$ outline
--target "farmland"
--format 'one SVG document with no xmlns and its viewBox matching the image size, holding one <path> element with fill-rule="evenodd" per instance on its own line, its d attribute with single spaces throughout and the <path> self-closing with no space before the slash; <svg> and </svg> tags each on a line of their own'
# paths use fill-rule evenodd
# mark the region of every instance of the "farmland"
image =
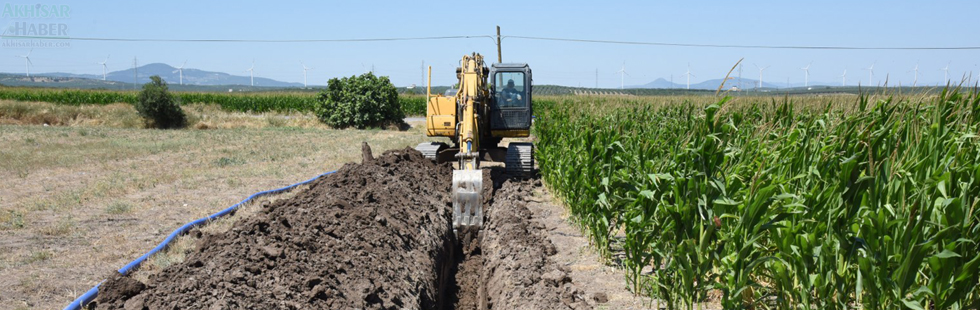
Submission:
<svg viewBox="0 0 980 310">
<path fill-rule="evenodd" d="M 510 180 L 491 168 L 484 184 L 493 184 L 485 237 L 474 248 L 433 248 L 413 243 L 420 264 L 392 264 L 371 277 L 381 283 L 391 282 L 393 270 L 406 268 L 431 297 L 446 287 L 424 270 L 456 268 L 457 308 L 480 301 L 467 292 L 486 289 L 500 305 L 519 301 L 513 294 L 536 294 L 549 305 L 561 294 L 575 295 L 578 307 L 608 293 L 610 309 L 656 304 L 670 308 L 779 308 L 842 309 L 860 306 L 871 309 L 976 307 L 979 229 L 976 195 L 980 193 L 977 136 L 980 101 L 975 93 L 953 92 L 907 96 L 889 94 L 728 98 L 705 95 L 661 96 L 539 96 L 534 103 L 537 116 L 533 131 L 542 182 Z M 160 131 L 140 129 L 137 115 L 127 103 L 92 104 L 80 99 L 58 99 L 54 90 L 36 92 L 51 102 L 0 100 L 0 114 L 12 111 L 39 117 L 52 127 L 4 125 L 2 138 L 11 146 L 0 155 L 10 183 L 3 192 L 0 234 L 15 249 L 0 258 L 10 298 L 20 307 L 53 307 L 62 305 L 156 243 L 176 226 L 227 206 L 251 192 L 271 188 L 358 160 L 358 141 L 368 141 L 379 150 L 404 148 L 425 140 L 420 127 L 401 132 L 328 129 L 307 112 L 245 112 L 216 103 L 185 102 L 184 109 L 207 130 Z M 332 220 L 343 205 L 325 197 L 342 197 L 355 207 L 411 197 L 407 202 L 384 204 L 379 213 L 345 213 L 334 224 L 379 240 L 396 235 L 435 241 L 448 238 L 439 221 L 423 230 L 437 235 L 422 238 L 415 229 L 386 234 L 369 233 L 380 222 L 395 230 L 416 223 L 387 215 L 442 219 L 443 215 L 425 214 L 426 196 L 445 204 L 447 189 L 427 182 L 405 183 L 414 178 L 447 179 L 444 167 L 428 167 L 408 152 L 395 152 L 344 168 L 350 170 L 284 197 L 276 197 L 194 236 L 179 240 L 171 251 L 151 258 L 143 269 L 129 277 L 153 287 L 140 293 L 146 305 L 192 304 L 213 297 L 169 294 L 165 289 L 183 278 L 201 278 L 198 262 L 225 262 L 226 267 L 267 259 L 269 249 L 230 235 L 252 236 L 251 228 L 267 224 L 286 232 L 296 228 L 278 227 L 287 218 L 292 225 L 323 225 L 294 214 L 313 200 Z M 269 291 L 243 285 L 262 298 L 236 300 L 238 305 L 265 306 L 297 299 L 262 295 Z M 281 289 L 309 284 L 269 271 L 247 276 L 246 283 L 280 279 Z M 359 264 L 341 251 L 317 246 L 317 260 Z M 557 197 L 577 227 L 569 230 L 551 207 L 550 194 Z M 295 250 L 283 250 L 278 262 L 288 267 L 304 262 Z M 354 279 L 320 283 L 321 292 L 344 291 Z M 545 280 L 514 291 L 506 282 L 534 276 Z M 362 192 L 346 186 L 375 180 L 390 184 Z M 634 299 L 614 292 L 619 285 L 652 299 Z M 312 240 L 361 240 L 359 236 L 326 234 Z M 429 255 L 457 251 L 455 264 Z M 329 265 L 312 265 L 325 274 L 343 274 Z M 229 102 L 241 94 L 207 94 Z M 235 269 L 220 270 L 228 279 L 239 277 Z M 92 90 L 92 97 L 126 94 Z M 596 278 L 614 276 L 614 283 L 601 285 Z M 231 248 L 242 257 L 217 255 Z M 527 270 L 530 261 L 547 263 Z M 384 249 L 386 241 L 369 245 Z M 365 255 L 390 255 L 389 250 Z M 308 306 L 324 305 L 312 298 Z"/>
<path fill-rule="evenodd" d="M 0 243 L 5 250 L 0 257 L 1 309 L 60 308 L 106 278 L 164 288 L 187 276 L 199 278 L 196 262 L 234 266 L 225 276 L 207 278 L 223 285 L 257 283 L 278 278 L 281 288 L 253 287 L 257 297 L 231 300 L 148 289 L 140 295 L 145 305 L 234 305 L 267 308 L 285 304 L 332 308 L 322 298 L 338 291 L 349 297 L 329 299 L 332 303 L 371 305 L 406 302 L 411 295 L 457 309 L 472 309 L 489 298 L 502 307 L 528 306 L 528 301 L 517 296 L 536 296 L 535 308 L 585 309 L 599 295 L 613 307 L 635 304 L 621 288 L 615 271 L 600 266 L 590 257 L 582 258 L 584 240 L 572 233 L 564 243 L 551 246 L 545 229 L 530 218 L 532 207 L 559 228 L 563 224 L 553 206 L 538 182 L 510 180 L 497 169 L 487 172 L 489 214 L 484 243 L 473 242 L 465 249 L 458 248 L 449 238 L 448 165 L 433 165 L 413 150 L 404 149 L 427 140 L 417 120 L 409 130 L 340 130 L 327 128 L 308 113 L 246 112 L 225 111 L 215 104 L 188 103 L 182 107 L 199 126 L 178 130 L 145 130 L 131 105 L 124 103 L 102 105 L 0 100 L 0 138 L 7 147 L 0 154 L 0 172 L 9 180 L 0 191 Z M 112 277 L 116 269 L 145 253 L 180 225 L 227 207 L 254 192 L 279 187 L 330 170 L 340 170 L 308 186 L 246 205 L 232 217 L 221 219 L 175 241 L 170 248 L 149 258 L 139 269 L 122 280 Z M 280 236 L 296 236 L 295 231 L 307 231 L 330 246 L 296 249 L 267 239 L 244 242 L 234 232 L 257 236 L 268 232 L 252 230 L 263 225 L 278 227 Z M 296 271 L 274 272 L 286 266 L 302 268 L 307 261 L 322 269 L 324 281 L 312 299 L 293 284 L 310 289 L 307 277 L 295 277 Z M 366 256 L 399 255 L 417 260 L 391 259 L 383 264 L 351 254 L 350 244 L 368 237 Z M 365 296 L 350 283 L 365 287 L 365 274 L 349 272 L 349 278 L 333 278 L 348 273 L 346 263 L 372 270 L 388 265 L 370 276 L 373 290 Z M 114 295 L 113 281 L 102 285 L 96 310 L 134 298 Z M 269 244 L 283 250 L 276 269 L 244 262 L 269 258 Z M 244 247 L 233 251 L 241 256 L 223 254 L 214 241 L 221 238 Z M 571 283 L 602 276 L 613 287 L 592 284 L 581 290 Z M 357 152 L 363 141 L 379 150 L 373 162 Z M 259 268 L 264 272 L 242 283 L 235 280 L 240 272 Z M 407 238 L 418 241 L 403 244 L 413 252 L 389 249 Z M 342 212 L 346 202 L 365 212 Z M 424 292 L 418 292 L 403 283 L 424 285 Z M 303 295 L 277 295 L 284 288 Z M 413 281 L 400 281 L 407 268 Z M 331 232 L 316 227 L 348 227 Z M 214 247 L 205 255 L 194 249 Z M 328 212 L 310 215 L 304 211 Z"/>
<path fill-rule="evenodd" d="M 904 96 L 877 95 L 824 97 L 744 98 L 701 97 L 667 101 L 662 98 L 559 97 L 542 100 L 534 130 L 538 148 L 537 156 L 543 179 L 570 210 L 572 217 L 606 259 L 622 258 L 628 284 L 635 293 L 654 296 L 670 308 L 692 308 L 709 299 L 718 299 L 724 308 L 835 309 L 865 308 L 870 309 L 938 309 L 977 308 L 980 297 L 977 287 L 980 262 L 980 211 L 976 208 L 980 191 L 980 136 L 980 97 L 974 92 L 945 91 L 934 95 Z"/>
</svg>

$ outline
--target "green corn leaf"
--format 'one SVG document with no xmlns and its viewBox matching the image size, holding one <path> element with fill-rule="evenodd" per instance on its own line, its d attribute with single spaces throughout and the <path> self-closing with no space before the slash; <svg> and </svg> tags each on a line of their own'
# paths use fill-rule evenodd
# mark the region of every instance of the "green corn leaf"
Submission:
<svg viewBox="0 0 980 310">
<path fill-rule="evenodd" d="M 933 256 L 935 257 L 944 259 L 947 258 L 958 257 L 962 257 L 958 253 L 951 251 L 947 249 L 944 249 L 943 251 Z"/>
<path fill-rule="evenodd" d="M 911 309 L 918 310 L 925 310 L 921 304 L 915 301 L 905 300 L 907 299 L 902 299 L 901 302 L 907 307 Z"/>
</svg>

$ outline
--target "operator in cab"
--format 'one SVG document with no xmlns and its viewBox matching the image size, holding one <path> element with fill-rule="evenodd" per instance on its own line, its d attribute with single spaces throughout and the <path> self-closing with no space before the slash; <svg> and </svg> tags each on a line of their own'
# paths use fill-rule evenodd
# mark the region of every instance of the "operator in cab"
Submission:
<svg viewBox="0 0 980 310">
<path fill-rule="evenodd" d="M 513 79 L 509 79 L 506 86 L 502 91 L 502 94 L 504 98 L 503 106 L 520 106 L 522 100 L 520 91 L 515 88 L 515 84 Z"/>
</svg>

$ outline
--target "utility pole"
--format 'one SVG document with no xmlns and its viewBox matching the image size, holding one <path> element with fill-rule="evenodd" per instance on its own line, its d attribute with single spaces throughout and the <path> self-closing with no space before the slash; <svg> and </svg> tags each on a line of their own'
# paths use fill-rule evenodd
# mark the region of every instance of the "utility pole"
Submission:
<svg viewBox="0 0 980 310">
<path fill-rule="evenodd" d="M 744 88 L 742 85 L 743 84 L 742 79 L 742 65 L 740 62 L 739 67 L 739 85 L 738 87 L 740 91 Z"/>
<path fill-rule="evenodd" d="M 134 55 L 134 82 L 133 84 L 134 90 L 137 89 L 138 79 L 138 64 L 137 59 Z"/>
<path fill-rule="evenodd" d="M 598 89 L 598 70 L 596 67 L 595 76 L 595 88 Z"/>
<path fill-rule="evenodd" d="M 497 38 L 496 36 L 497 42 L 498 62 L 498 63 L 502 63 L 501 46 L 501 44 L 500 25 L 496 26 L 497 34 Z"/>
</svg>

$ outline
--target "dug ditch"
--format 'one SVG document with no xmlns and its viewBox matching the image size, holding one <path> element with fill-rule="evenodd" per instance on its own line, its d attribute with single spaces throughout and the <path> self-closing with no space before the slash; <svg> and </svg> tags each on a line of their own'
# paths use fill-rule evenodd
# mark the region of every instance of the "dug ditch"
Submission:
<svg viewBox="0 0 980 310">
<path fill-rule="evenodd" d="M 461 231 L 454 234 L 451 225 L 451 166 L 433 164 L 413 149 L 391 150 L 376 158 L 366 146 L 362 163 L 346 165 L 333 174 L 313 182 L 308 189 L 289 198 L 263 206 L 261 211 L 238 222 L 227 232 L 204 235 L 182 263 L 172 265 L 153 275 L 144 284 L 128 276 L 114 274 L 104 283 L 94 305 L 96 309 L 499 309 L 589 309 L 593 307 L 568 277 L 568 272 L 549 258 L 557 252 L 546 236 L 542 225 L 533 219 L 525 202 L 537 180 L 515 180 L 498 169 L 486 169 L 484 176 L 485 225 L 480 232 Z"/>
</svg>

